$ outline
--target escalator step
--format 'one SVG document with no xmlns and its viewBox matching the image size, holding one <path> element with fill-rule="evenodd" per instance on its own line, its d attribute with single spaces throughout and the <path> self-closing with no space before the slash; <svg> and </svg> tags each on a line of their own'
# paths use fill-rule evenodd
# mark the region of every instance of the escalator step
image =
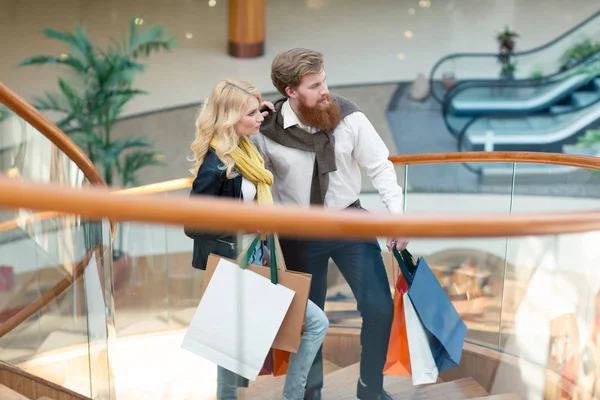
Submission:
<svg viewBox="0 0 600 400">
<path fill-rule="evenodd" d="M 565 113 L 570 111 L 574 109 L 574 107 L 570 105 L 557 105 L 550 107 L 550 111 L 552 114 L 556 114 Z"/>
<path fill-rule="evenodd" d="M 573 105 L 574 104 L 578 107 L 584 107 L 589 105 L 596 101 L 599 97 L 599 92 L 583 91 L 579 91 L 572 94 L 573 101 Z"/>
</svg>

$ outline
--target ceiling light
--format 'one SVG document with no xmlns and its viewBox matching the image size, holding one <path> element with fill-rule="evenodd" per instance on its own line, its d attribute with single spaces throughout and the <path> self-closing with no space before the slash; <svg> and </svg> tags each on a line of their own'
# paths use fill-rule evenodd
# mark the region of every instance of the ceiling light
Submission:
<svg viewBox="0 0 600 400">
<path fill-rule="evenodd" d="M 415 15 L 416 12 L 414 8 L 410 8 L 408 11 L 408 14 L 411 15 Z"/>
<path fill-rule="evenodd" d="M 187 39 L 191 39 L 193 38 L 193 34 L 189 32 L 185 34 L 185 36 Z"/>
<path fill-rule="evenodd" d="M 209 0 L 208 3 L 208 4 L 210 7 L 214 7 L 216 4 L 216 0 Z"/>
<path fill-rule="evenodd" d="M 423 8 L 427 8 L 431 7 L 431 1 L 427 0 L 420 0 L 419 2 L 419 6 Z"/>
<path fill-rule="evenodd" d="M 397 55 L 397 59 L 400 60 L 404 60 L 406 58 L 405 54 L 401 52 L 402 53 L 398 53 Z"/>
<path fill-rule="evenodd" d="M 413 32 L 409 30 L 408 30 L 404 32 L 404 36 L 407 38 L 412 38 L 413 36 Z"/>
<path fill-rule="evenodd" d="M 135 24 L 138 25 L 142 25 L 144 21 L 143 19 L 138 17 L 138 18 L 135 19 Z"/>
</svg>

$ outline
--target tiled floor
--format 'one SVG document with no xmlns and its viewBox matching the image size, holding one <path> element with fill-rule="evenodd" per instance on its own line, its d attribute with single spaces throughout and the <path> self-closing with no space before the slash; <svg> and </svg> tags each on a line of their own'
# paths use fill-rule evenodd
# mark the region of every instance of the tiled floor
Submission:
<svg viewBox="0 0 600 400">
<path fill-rule="evenodd" d="M 599 9 L 596 0 L 427 0 L 267 0 L 266 55 L 260 59 L 238 60 L 226 55 L 227 31 L 227 0 L 175 0 L 169 3 L 159 0 L 107 1 L 95 2 L 68 0 L 42 2 L 31 0 L 0 0 L 0 80 L 28 98 L 54 86 L 56 72 L 51 68 L 19 68 L 14 65 L 27 57 L 38 54 L 60 54 L 67 50 L 54 41 L 45 39 L 41 32 L 44 27 L 71 31 L 77 22 L 86 22 L 88 33 L 103 46 L 109 37 L 119 37 L 132 15 L 139 15 L 147 23 L 163 24 L 180 44 L 172 53 L 155 55 L 148 63 L 148 71 L 138 79 L 137 86 L 150 92 L 148 96 L 141 96 L 126 109 L 129 114 L 200 102 L 217 79 L 229 76 L 239 77 L 253 82 L 263 91 L 273 91 L 269 77 L 269 67 L 273 56 L 282 49 L 299 46 L 315 48 L 325 52 L 329 82 L 333 85 L 411 80 L 419 73 L 427 74 L 438 59 L 448 53 L 471 51 L 496 51 L 495 34 L 508 24 L 521 34 L 517 42 L 518 49 L 527 49 L 540 45 L 557 36 Z M 187 33 L 193 34 L 191 39 L 186 38 Z M 466 65 L 465 69 L 478 67 Z"/>
</svg>

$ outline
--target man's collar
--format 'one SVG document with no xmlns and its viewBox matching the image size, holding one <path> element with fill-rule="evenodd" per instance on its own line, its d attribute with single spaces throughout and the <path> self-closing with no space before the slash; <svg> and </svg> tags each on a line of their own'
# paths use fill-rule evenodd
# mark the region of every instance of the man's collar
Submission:
<svg viewBox="0 0 600 400">
<path fill-rule="evenodd" d="M 301 126 L 303 125 L 299 119 L 297 115 L 292 108 L 289 99 L 282 104 L 281 110 L 281 114 L 283 118 L 283 129 L 287 129 L 292 126 L 296 125 Z"/>
</svg>

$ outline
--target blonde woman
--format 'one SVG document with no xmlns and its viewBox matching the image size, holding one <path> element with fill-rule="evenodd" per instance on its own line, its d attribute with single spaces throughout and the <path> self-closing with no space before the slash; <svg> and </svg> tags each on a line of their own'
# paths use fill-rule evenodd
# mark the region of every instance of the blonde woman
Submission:
<svg viewBox="0 0 600 400">
<path fill-rule="evenodd" d="M 264 166 L 264 161 L 249 137 L 258 134 L 263 118 L 261 108 L 265 105 L 258 90 L 247 82 L 231 79 L 225 79 L 216 84 L 203 106 L 196 123 L 197 127 L 196 137 L 191 146 L 194 156 L 191 172 L 196 175 L 191 192 L 194 195 L 205 195 L 239 199 L 245 201 L 256 201 L 260 204 L 272 204 L 271 187 L 273 176 Z M 298 352 L 291 355 L 282 398 L 286 400 L 300 400 L 304 398 L 304 390 L 308 374 L 316 354 L 321 346 L 328 328 L 328 321 L 323 311 L 309 300 L 307 307 L 305 326 Z M 216 235 L 201 233 L 187 232 L 194 240 L 193 267 L 205 270 L 208 255 L 212 253 L 231 258 L 236 258 L 235 237 L 231 235 Z M 218 371 L 217 400 L 237 399 L 237 387 L 248 385 L 244 379 L 219 366 Z M 252 264 L 261 263 L 262 253 L 262 246 L 257 246 L 251 259 Z"/>
</svg>

